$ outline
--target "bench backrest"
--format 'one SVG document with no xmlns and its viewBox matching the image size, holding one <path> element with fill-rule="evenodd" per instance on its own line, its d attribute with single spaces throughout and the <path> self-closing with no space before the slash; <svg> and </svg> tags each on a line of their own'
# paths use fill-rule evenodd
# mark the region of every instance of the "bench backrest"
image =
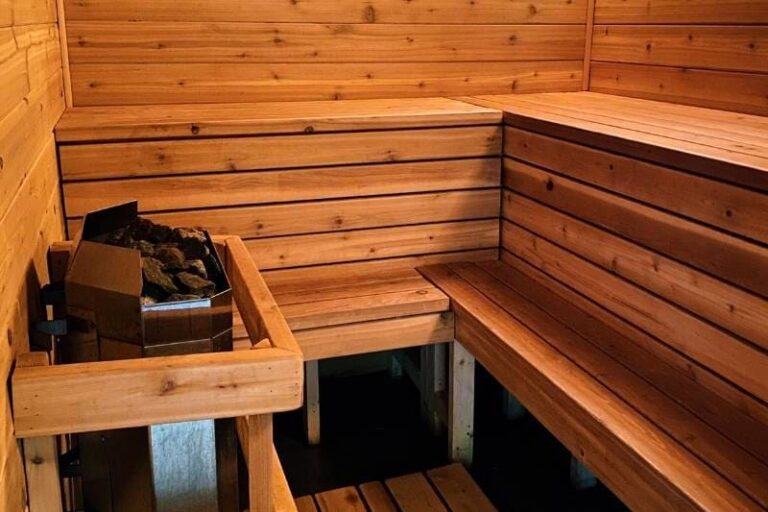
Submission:
<svg viewBox="0 0 768 512">
<path fill-rule="evenodd" d="M 566 285 L 591 313 L 626 333 L 630 339 L 735 406 L 741 413 L 768 425 L 768 252 L 768 196 L 763 192 L 708 177 L 627 157 L 608 150 L 589 147 L 510 125 L 505 132 L 504 193 L 502 231 L 503 260 L 529 273 L 544 276 Z M 697 399 L 706 410 L 706 393 Z"/>
<path fill-rule="evenodd" d="M 444 99 L 437 99 L 384 101 L 269 104 L 241 108 L 255 110 L 250 114 L 227 113 L 217 106 L 209 112 L 187 108 L 182 112 L 158 112 L 156 117 L 129 109 L 106 110 L 100 118 L 91 111 L 68 113 L 57 130 L 65 205 L 70 237 L 77 231 L 82 216 L 90 210 L 138 198 L 141 211 L 153 219 L 172 225 L 200 225 L 214 232 L 242 236 L 262 271 L 335 264 L 413 266 L 456 258 L 498 258 L 501 131 L 499 112 Z M 131 119 L 126 112 L 144 117 Z"/>
<path fill-rule="evenodd" d="M 766 32 L 768 25 L 768 2 L 761 0 L 596 0 L 591 55 L 590 90 L 594 91 L 758 114 L 768 116 L 768 63 L 765 50 Z"/>
</svg>

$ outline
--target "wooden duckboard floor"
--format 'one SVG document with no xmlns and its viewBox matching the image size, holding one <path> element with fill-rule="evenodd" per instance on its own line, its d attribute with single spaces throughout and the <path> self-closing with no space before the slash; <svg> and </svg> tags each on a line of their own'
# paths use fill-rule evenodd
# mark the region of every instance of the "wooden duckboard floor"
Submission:
<svg viewBox="0 0 768 512">
<path fill-rule="evenodd" d="M 328 491 L 296 499 L 298 512 L 400 512 L 491 512 L 497 510 L 461 464 L 453 464 L 421 473 L 415 473 L 386 480 L 382 482 L 375 481 Z"/>
</svg>

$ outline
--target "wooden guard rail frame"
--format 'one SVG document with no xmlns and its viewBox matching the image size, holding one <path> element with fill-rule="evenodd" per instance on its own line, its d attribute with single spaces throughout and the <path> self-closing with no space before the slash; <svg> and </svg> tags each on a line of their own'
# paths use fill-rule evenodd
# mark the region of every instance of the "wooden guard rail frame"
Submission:
<svg viewBox="0 0 768 512">
<path fill-rule="evenodd" d="M 249 485 L 252 510 L 272 510 L 280 493 L 273 492 L 274 454 L 272 442 L 272 413 L 296 409 L 301 406 L 303 398 L 303 357 L 297 343 L 242 240 L 238 237 L 216 238 L 217 247 L 226 265 L 236 303 L 253 345 L 252 350 L 49 366 L 29 353 L 30 364 L 18 364 L 11 378 L 15 437 L 25 439 L 101 430 L 148 426 L 161 423 L 238 417 L 238 431 L 251 473 Z"/>
</svg>

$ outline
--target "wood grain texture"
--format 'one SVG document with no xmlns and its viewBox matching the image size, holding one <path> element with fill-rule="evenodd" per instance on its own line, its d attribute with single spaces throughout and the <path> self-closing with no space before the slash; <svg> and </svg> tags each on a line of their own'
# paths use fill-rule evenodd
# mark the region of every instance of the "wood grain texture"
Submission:
<svg viewBox="0 0 768 512">
<path fill-rule="evenodd" d="M 347 487 L 316 494 L 315 496 L 320 512 L 366 512 L 367 509 L 363 500 L 355 487 Z"/>
<path fill-rule="evenodd" d="M 484 96 L 467 99 L 483 105 L 504 110 L 507 125 L 590 146 L 752 188 L 768 192 L 768 150 L 765 143 L 765 135 L 768 124 L 766 117 L 589 92 L 520 95 Z"/>
<path fill-rule="evenodd" d="M 74 103 L 79 106 L 98 105 L 286 101 L 439 96 L 485 92 L 524 92 L 534 90 L 578 90 L 582 80 L 587 0 L 488 0 L 481 3 L 456 0 L 407 2 L 392 0 L 322 0 L 309 2 L 224 0 L 213 5 L 196 0 L 181 7 L 173 1 L 130 0 L 119 5 L 102 0 L 65 1 Z"/>
<path fill-rule="evenodd" d="M 363 198 L 383 195 L 434 192 L 449 190 L 474 189 L 497 187 L 500 182 L 499 162 L 496 158 L 475 159 L 324 168 L 182 176 L 177 177 L 64 183 L 64 194 L 67 201 L 67 216 L 80 217 L 89 211 L 127 200 L 138 199 L 140 211 L 147 214 L 159 211 L 306 201 L 332 200 L 336 198 L 357 197 Z M 236 234 L 244 221 L 253 227 L 245 227 L 245 232 L 268 230 L 266 223 L 258 224 L 258 217 L 271 211 L 279 217 L 280 207 L 266 206 L 258 210 L 246 209 L 208 212 L 211 227 L 227 227 L 217 232 Z M 292 219 L 291 224 L 312 222 L 314 219 Z M 168 213 L 167 218 L 179 218 L 185 214 Z M 238 220 L 241 214 L 247 215 L 242 221 Z"/>
<path fill-rule="evenodd" d="M 66 0 L 65 5 L 69 20 L 114 21 L 198 21 L 202 19 L 213 21 L 344 23 L 392 23 L 453 24 L 534 23 L 584 23 L 585 0 L 540 0 L 526 1 L 490 0 L 486 2 L 472 4 L 457 0 L 430 0 L 423 2 L 404 4 L 396 0 L 376 0 L 369 2 L 354 0 L 321 0 L 304 3 L 296 3 L 285 0 L 223 0 L 213 3 L 202 0 L 194 0 L 180 9 L 177 0 L 126 0 L 118 3 L 108 0 L 90 0 L 86 1 Z"/>
<path fill-rule="evenodd" d="M 766 307 L 765 300 L 679 262 L 610 234 L 577 219 L 556 211 L 513 192 L 506 191 L 504 206 L 504 217 L 533 232 L 540 233 L 546 238 L 612 272 L 638 284 L 739 335 L 763 347 L 768 349 L 768 318 L 764 313 Z"/>
<path fill-rule="evenodd" d="M 508 62 L 487 63 L 473 62 L 445 63 L 361 63 L 337 64 L 297 63 L 243 64 L 223 67 L 217 64 L 84 64 L 71 66 L 75 106 L 166 104 L 233 102 L 315 101 L 404 97 L 431 97 L 482 94 L 526 93 L 548 91 L 579 91 L 582 85 L 583 61 L 579 59 L 564 61 Z"/>
<path fill-rule="evenodd" d="M 258 266 L 264 269 L 297 267 L 338 262 L 366 260 L 497 247 L 498 241 L 498 220 L 486 220 L 430 224 L 416 226 L 394 227 L 338 233 L 330 233 L 250 240 L 245 243 Z"/>
<path fill-rule="evenodd" d="M 305 359 L 309 361 L 329 358 L 399 349 L 424 345 L 451 342 L 454 338 L 453 316 L 449 313 L 433 313 L 406 317 L 298 331 L 296 336 L 304 354 Z"/>
<path fill-rule="evenodd" d="M 592 90 L 615 94 L 766 115 L 768 111 L 768 54 L 765 49 L 768 36 L 768 5 L 760 0 L 597 0 L 590 83 Z"/>
<path fill-rule="evenodd" d="M 138 139 L 306 133 L 364 130 L 417 128 L 498 124 L 502 118 L 499 111 L 445 98 L 397 98 L 397 99 L 303 102 L 289 102 L 246 104 L 219 103 L 211 104 L 161 105 L 69 108 L 56 126 L 56 137 L 59 142 L 127 140 Z"/>
<path fill-rule="evenodd" d="M 301 359 L 292 353 L 278 348 L 224 353 L 177 356 L 115 362 L 83 363 L 43 368 L 32 368 L 15 371 L 13 378 L 14 413 L 16 436 L 23 437 L 92 431 L 101 429 L 122 428 L 193 419 L 232 417 L 296 409 L 301 403 Z M 100 404 L 98 408 L 90 408 L 93 403 Z M 142 415 L 134 413 L 140 406 Z"/>
<path fill-rule="evenodd" d="M 745 71 L 761 73 L 768 73 L 768 26 L 697 26 L 675 25 L 670 26 L 646 25 L 601 25 L 594 29 L 592 59 L 600 61 L 732 71 Z"/>
<path fill-rule="evenodd" d="M 397 512 L 396 506 L 387 492 L 383 484 L 379 482 L 368 482 L 358 486 L 360 492 L 363 496 L 371 512 Z"/>
<path fill-rule="evenodd" d="M 354 132 L 339 134 L 327 134 L 229 138 L 193 140 L 136 142 L 87 145 L 63 146 L 60 151 L 63 180 L 76 180 L 241 171 L 309 166 L 334 165 L 477 157 L 498 155 L 501 150 L 501 132 L 498 126 L 481 126 L 477 127 L 373 132 Z"/>
<path fill-rule="evenodd" d="M 355 199 L 325 200 L 277 205 L 219 208 L 212 210 L 187 210 L 176 212 L 144 215 L 151 219 L 173 226 L 198 225 L 214 233 L 228 233 L 245 238 L 253 238 L 350 230 L 402 225 L 497 217 L 499 212 L 499 193 L 497 189 L 401 195 Z M 80 219 L 68 220 L 68 232 L 74 236 L 79 230 L 81 223 Z M 73 209 L 77 207 L 76 195 L 71 194 L 69 207 Z M 125 198 L 132 197 L 142 201 L 141 195 L 126 194 Z"/>
<path fill-rule="evenodd" d="M 582 219 L 693 266 L 706 271 L 724 280 L 744 287 L 763 296 L 768 296 L 768 288 L 761 283 L 765 280 L 761 275 L 764 268 L 768 273 L 768 249 L 653 208 L 522 163 L 506 159 L 505 164 L 505 185 L 512 190 Z M 717 258 L 711 258 L 711 254 L 718 254 Z"/>
<path fill-rule="evenodd" d="M 29 326 L 44 316 L 44 309 L 37 300 L 37 288 L 48 281 L 46 251 L 49 243 L 63 238 L 55 148 L 51 131 L 64 109 L 60 51 L 56 22 L 56 3 L 52 0 L 0 0 L 0 242 L 3 248 L 0 252 L 0 374 L 8 377 L 16 354 L 27 351 Z M 4 386 L 0 395 L 0 511 L 22 512 L 27 504 L 24 489 L 25 476 L 18 444 L 14 438 L 8 387 Z M 37 453 L 46 460 L 41 465 L 31 468 L 30 482 L 34 483 L 35 476 L 49 471 L 50 447 L 46 440 L 30 444 L 28 457 L 33 457 Z M 29 504 L 33 510 L 52 510 L 43 496 Z"/>
<path fill-rule="evenodd" d="M 702 70 L 679 67 L 661 67 L 636 64 L 593 62 L 591 69 L 591 91 L 701 106 L 718 109 L 738 111 L 760 115 L 768 115 L 768 74 L 759 74 Z"/>
<path fill-rule="evenodd" d="M 747 24 L 760 23 L 768 23 L 768 6 L 761 0 L 598 0 L 596 14 L 596 23 L 604 23 L 667 24 L 671 23 L 712 24 L 743 23 Z"/>
<path fill-rule="evenodd" d="M 768 210 L 766 206 L 766 194 L 634 159 L 514 128 L 507 128 L 505 152 L 529 163 L 620 194 L 637 200 L 763 243 L 768 243 Z M 680 190 L 686 190 L 686 200 L 680 201 Z M 751 138 L 756 143 L 757 137 L 745 136 L 745 141 Z"/>
<path fill-rule="evenodd" d="M 192 63 L 215 63 L 237 65 L 244 63 L 285 63 L 422 62 L 426 63 L 445 62 L 577 60 L 583 57 L 584 31 L 580 25 L 453 25 L 266 23 L 216 23 L 204 22 L 170 23 L 141 22 L 135 23 L 72 22 L 67 25 L 71 64 Z"/>
<path fill-rule="evenodd" d="M 436 488 L 450 508 L 452 512 L 493 512 L 497 510 L 488 499 L 463 466 L 459 464 L 452 465 L 434 469 L 426 472 L 428 478 Z"/>
<path fill-rule="evenodd" d="M 417 473 L 413 474 L 386 480 L 385 483 L 398 505 L 401 511 L 406 512 L 449 512 L 432 488 L 423 474 Z"/>
</svg>

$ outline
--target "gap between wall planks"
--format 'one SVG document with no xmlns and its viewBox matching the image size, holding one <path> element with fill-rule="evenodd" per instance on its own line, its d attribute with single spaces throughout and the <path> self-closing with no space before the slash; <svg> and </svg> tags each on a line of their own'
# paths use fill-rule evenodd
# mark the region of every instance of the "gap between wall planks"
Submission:
<svg viewBox="0 0 768 512">
<path fill-rule="evenodd" d="M 590 90 L 592 52 L 594 29 L 595 12 L 596 0 L 588 0 L 586 19 L 585 36 L 584 66 L 583 75 L 583 81 L 582 90 L 586 91 Z"/>
</svg>

